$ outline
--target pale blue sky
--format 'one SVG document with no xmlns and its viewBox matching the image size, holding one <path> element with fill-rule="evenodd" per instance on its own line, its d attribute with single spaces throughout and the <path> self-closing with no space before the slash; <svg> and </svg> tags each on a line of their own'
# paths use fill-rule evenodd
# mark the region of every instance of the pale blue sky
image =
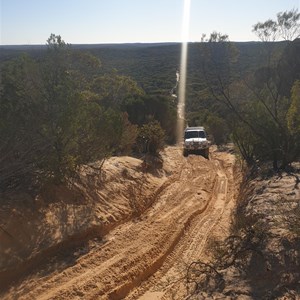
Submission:
<svg viewBox="0 0 300 300">
<path fill-rule="evenodd" d="M 1 20 L 1 29 L 0 41 L 2 45 L 23 44 L 44 44 L 51 33 L 59 34 L 67 42 L 72 44 L 87 43 L 112 43 L 135 42 L 175 42 L 181 40 L 181 28 L 183 8 L 183 0 L 0 0 Z M 203 32 L 208 34 L 214 30 L 228 34 L 231 41 L 243 41 L 258 40 L 252 32 L 252 25 L 260 21 L 264 21 L 270 18 L 275 19 L 278 12 L 300 7 L 300 0 L 191 0 L 190 27 L 189 41 L 199 41 Z"/>
</svg>

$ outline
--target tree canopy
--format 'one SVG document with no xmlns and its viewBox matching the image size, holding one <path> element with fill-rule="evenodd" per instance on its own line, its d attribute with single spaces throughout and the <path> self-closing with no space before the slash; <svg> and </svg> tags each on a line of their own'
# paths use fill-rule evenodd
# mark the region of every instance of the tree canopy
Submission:
<svg viewBox="0 0 300 300">
<path fill-rule="evenodd" d="M 224 108 L 222 115 L 228 125 L 233 140 L 248 163 L 272 161 L 274 169 L 283 168 L 300 157 L 297 128 L 297 119 L 298 105 L 297 96 L 300 65 L 299 60 L 299 38 L 287 43 L 285 48 L 281 53 L 270 43 L 279 38 L 288 40 L 299 36 L 299 25 L 300 15 L 296 9 L 289 12 L 279 13 L 276 21 L 268 20 L 263 23 L 254 24 L 254 31 L 266 46 L 265 50 L 267 54 L 265 64 L 245 76 L 235 77 L 235 57 L 239 54 L 232 43 L 228 41 L 226 35 L 213 33 L 211 38 L 207 39 L 202 51 L 206 58 L 203 69 L 207 80 L 207 85 L 212 95 Z M 222 49 L 222 63 L 217 63 L 215 51 L 219 48 L 213 46 L 216 42 Z"/>
<path fill-rule="evenodd" d="M 68 180 L 75 175 L 79 166 L 96 160 L 103 160 L 109 156 L 115 154 L 130 153 L 138 135 L 139 126 L 143 132 L 145 123 L 157 120 L 162 122 L 164 127 L 174 124 L 173 108 L 167 104 L 167 99 L 161 105 L 155 96 L 148 101 L 144 91 L 129 76 L 119 75 L 116 71 L 100 74 L 101 62 L 91 54 L 77 51 L 72 49 L 71 45 L 66 44 L 59 35 L 51 34 L 47 42 L 47 50 L 43 56 L 35 59 L 26 54 L 6 62 L 1 66 L 0 111 L 0 135 L 1 139 L 0 154 L 0 191 L 21 188 L 36 188 L 49 181 L 59 183 Z M 129 104 L 131 99 L 138 99 L 148 107 L 141 123 L 133 114 Z M 146 114 L 152 114 L 151 120 L 146 118 Z M 172 127 L 168 132 L 172 135 Z"/>
</svg>

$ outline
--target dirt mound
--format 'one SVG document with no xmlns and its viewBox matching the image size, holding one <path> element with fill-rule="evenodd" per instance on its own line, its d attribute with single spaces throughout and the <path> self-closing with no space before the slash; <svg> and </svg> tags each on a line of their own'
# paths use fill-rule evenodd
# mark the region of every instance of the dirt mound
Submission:
<svg viewBox="0 0 300 300">
<path fill-rule="evenodd" d="M 74 181 L 71 187 L 62 186 L 58 187 L 50 186 L 46 187 L 39 196 L 33 197 L 27 194 L 13 194 L 1 199 L 0 220 L 0 285 L 4 289 L 9 282 L 31 268 L 40 264 L 53 254 L 96 237 L 101 240 L 104 235 L 119 224 L 139 215 L 151 205 L 160 189 L 164 184 L 167 178 L 162 171 L 154 176 L 149 173 L 144 173 L 142 169 L 142 161 L 131 157 L 113 157 L 105 162 L 100 171 L 100 165 L 96 163 L 90 166 L 85 166 L 81 168 L 78 179 Z"/>
<path fill-rule="evenodd" d="M 241 272 L 241 276 L 247 283 L 250 296 L 257 299 L 300 299 L 300 195 L 299 178 L 300 176 L 299 165 L 294 165 L 299 167 L 291 173 L 274 174 L 273 176 L 263 176 L 250 182 L 248 188 L 252 191 L 241 205 L 240 213 L 244 214 L 245 218 L 252 220 L 251 222 L 253 239 L 249 246 L 253 250 L 250 256 L 251 260 L 245 262 L 246 268 Z"/>
<path fill-rule="evenodd" d="M 219 245 L 219 251 L 215 246 L 216 261 L 209 262 L 210 266 L 218 272 L 213 275 L 203 268 L 201 272 L 209 277 L 216 279 L 218 275 L 222 280 L 222 289 L 209 290 L 209 285 L 202 286 L 202 291 L 193 295 L 190 299 L 266 299 L 300 299 L 300 191 L 299 184 L 300 172 L 299 165 L 295 164 L 293 172 L 267 175 L 260 171 L 260 176 L 247 182 L 241 192 L 234 223 L 232 235 Z"/>
<path fill-rule="evenodd" d="M 237 206 L 237 202 L 241 176 L 234 155 L 227 151 L 221 152 L 212 147 L 209 161 L 201 156 L 191 155 L 185 159 L 179 147 L 168 147 L 162 155 L 164 161 L 163 168 L 158 172 L 144 173 L 141 161 L 129 157 L 112 158 L 105 163 L 103 171 L 96 165 L 83 167 L 71 191 L 61 187 L 49 190 L 36 199 L 22 199 L 14 208 L 16 215 L 12 217 L 13 209 L 6 205 L 1 213 L 2 220 L 1 247 L 1 265 L 13 269 L 14 265 L 22 266 L 22 261 L 42 262 L 51 250 L 56 254 L 47 263 L 43 263 L 31 273 L 5 290 L 1 295 L 3 299 L 139 299 L 147 300 L 158 299 L 262 299 L 297 299 L 299 292 L 299 178 L 299 174 L 283 174 L 279 176 L 259 178 L 248 183 Z M 66 250 L 72 239 L 76 242 L 85 241 L 83 246 Z M 220 246 L 211 237 L 227 244 L 231 252 Z M 219 264 L 212 263 L 216 253 L 221 255 Z M 193 269 L 190 283 L 187 279 L 189 269 Z M 59 251 L 58 245 L 63 245 L 63 251 Z M 195 290 L 196 286 L 201 287 L 201 292 Z M 232 216 L 233 212 L 237 212 L 233 222 Z M 20 242 L 13 244 L 13 238 Z"/>
<path fill-rule="evenodd" d="M 235 205 L 235 186 L 233 178 L 234 155 L 212 151 L 210 160 L 194 155 L 184 159 L 181 148 L 170 147 L 163 153 L 164 163 L 162 174 L 150 175 L 139 171 L 140 162 L 135 160 L 120 163 L 119 159 L 113 158 L 107 163 L 104 178 L 98 181 L 94 168 L 87 167 L 81 172 L 80 190 L 84 192 L 86 202 L 93 204 L 93 219 L 89 224 L 100 221 L 108 225 L 127 221 L 109 232 L 102 241 L 90 241 L 90 246 L 79 254 L 69 251 L 62 260 L 56 259 L 13 286 L 3 294 L 4 299 L 73 299 L 77 298 L 92 299 L 121 299 L 125 297 L 132 299 L 143 297 L 150 299 L 159 292 L 162 297 L 166 297 L 175 290 L 181 295 L 185 293 L 185 287 L 178 289 L 175 284 L 166 289 L 163 282 L 182 276 L 181 269 L 183 263 L 201 257 L 209 236 L 213 232 L 228 230 L 229 224 L 230 212 Z M 58 215 L 53 208 L 51 214 Z M 103 179 L 108 185 L 102 185 Z M 127 163 L 130 167 L 123 169 Z M 56 228 L 55 221 L 51 227 Z"/>
</svg>

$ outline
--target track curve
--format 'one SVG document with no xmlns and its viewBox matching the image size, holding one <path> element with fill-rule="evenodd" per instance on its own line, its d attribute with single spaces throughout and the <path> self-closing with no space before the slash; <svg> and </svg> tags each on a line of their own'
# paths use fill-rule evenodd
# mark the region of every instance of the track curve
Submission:
<svg viewBox="0 0 300 300">
<path fill-rule="evenodd" d="M 59 273 L 54 272 L 46 277 L 40 277 L 26 283 L 15 289 L 14 293 L 5 294 L 4 299 L 70 299 L 171 299 L 177 294 L 178 299 L 183 299 L 184 289 L 178 290 L 178 284 L 186 264 L 203 256 L 203 251 L 210 235 L 221 221 L 226 226 L 230 218 L 230 212 L 234 205 L 234 187 L 233 174 L 234 156 L 228 153 L 212 152 L 210 160 L 194 155 L 184 158 L 179 147 L 169 147 L 164 154 L 165 163 L 172 169 L 172 174 L 169 178 L 165 188 L 161 191 L 152 207 L 138 220 L 133 220 L 121 225 L 107 235 L 106 243 L 97 245 L 88 253 L 79 257 L 74 265 Z"/>
</svg>

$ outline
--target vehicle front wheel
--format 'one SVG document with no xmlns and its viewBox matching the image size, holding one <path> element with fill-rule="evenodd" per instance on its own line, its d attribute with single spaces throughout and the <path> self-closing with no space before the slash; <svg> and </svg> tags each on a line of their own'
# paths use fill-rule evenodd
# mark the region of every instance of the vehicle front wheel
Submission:
<svg viewBox="0 0 300 300">
<path fill-rule="evenodd" d="M 183 156 L 186 157 L 187 157 L 189 153 L 188 154 L 188 150 L 184 149 L 183 152 Z"/>
<path fill-rule="evenodd" d="M 209 159 L 209 149 L 210 148 L 204 150 L 204 157 L 207 159 Z"/>
</svg>

